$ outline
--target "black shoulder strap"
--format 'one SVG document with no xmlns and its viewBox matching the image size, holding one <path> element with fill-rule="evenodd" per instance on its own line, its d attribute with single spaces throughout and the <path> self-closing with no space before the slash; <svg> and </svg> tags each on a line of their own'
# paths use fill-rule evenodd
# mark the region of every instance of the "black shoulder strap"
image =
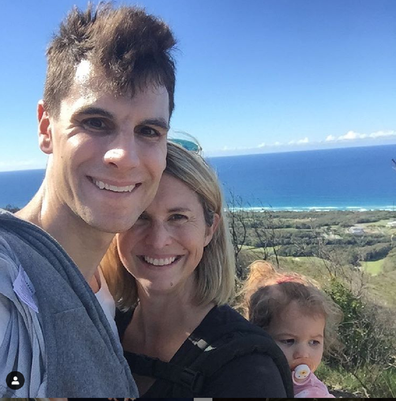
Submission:
<svg viewBox="0 0 396 401">
<path fill-rule="evenodd" d="M 131 309 L 126 312 L 121 311 L 120 309 L 116 308 L 115 320 L 119 335 L 121 342 L 122 340 L 125 332 L 132 319 L 133 314 L 134 310 L 132 309 Z"/>
<path fill-rule="evenodd" d="M 261 328 L 248 324 L 244 321 L 238 321 L 222 326 L 215 327 L 208 338 L 207 334 L 205 340 L 199 337 L 199 332 L 195 333 L 193 341 L 194 347 L 190 349 L 194 356 L 190 365 L 185 367 L 171 362 L 167 363 L 157 359 L 125 352 L 125 356 L 133 373 L 140 375 L 153 377 L 166 380 L 175 383 L 173 397 L 183 397 L 200 396 L 205 379 L 214 374 L 229 362 L 238 357 L 254 353 L 262 353 L 270 356 L 278 368 L 284 384 L 288 398 L 293 398 L 293 388 L 288 365 L 284 354 L 268 335 Z"/>
<path fill-rule="evenodd" d="M 158 359 L 149 357 L 144 355 L 139 355 L 125 351 L 124 355 L 130 367 L 132 373 L 134 374 L 166 380 L 181 386 L 183 396 L 192 396 L 199 393 L 203 385 L 204 377 L 202 373 L 170 362 L 165 362 Z"/>
<path fill-rule="evenodd" d="M 279 371 L 286 391 L 287 397 L 294 398 L 292 380 L 291 382 L 290 369 L 286 359 L 282 351 L 274 342 L 261 333 L 248 333 L 246 329 L 241 334 L 232 339 L 224 345 L 206 350 L 202 354 L 189 368 L 194 371 L 198 371 L 202 373 L 205 378 L 209 377 L 222 369 L 222 367 L 236 358 L 253 353 L 260 353 L 268 355 L 274 362 Z"/>
</svg>

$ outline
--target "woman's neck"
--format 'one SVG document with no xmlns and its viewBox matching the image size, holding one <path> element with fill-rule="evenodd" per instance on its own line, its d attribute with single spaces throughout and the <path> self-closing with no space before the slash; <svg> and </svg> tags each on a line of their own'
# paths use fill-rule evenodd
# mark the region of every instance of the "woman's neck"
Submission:
<svg viewBox="0 0 396 401">
<path fill-rule="evenodd" d="M 196 306 L 186 297 L 164 296 L 147 296 L 147 294 L 141 294 L 140 302 L 134 313 L 133 318 L 126 331 L 124 338 L 123 345 L 125 350 L 158 358 L 164 361 L 169 361 L 174 355 L 189 336 L 202 321 L 209 311 L 213 308 L 214 304 L 212 303 L 202 306 Z"/>
</svg>

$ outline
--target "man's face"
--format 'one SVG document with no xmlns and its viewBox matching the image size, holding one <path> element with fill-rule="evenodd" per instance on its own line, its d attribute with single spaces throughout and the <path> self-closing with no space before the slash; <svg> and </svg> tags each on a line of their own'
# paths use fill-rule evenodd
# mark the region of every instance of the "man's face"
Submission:
<svg viewBox="0 0 396 401">
<path fill-rule="evenodd" d="M 47 171 L 47 203 L 58 217 L 60 224 L 73 224 L 76 218 L 101 231 L 109 233 L 121 232 L 130 228 L 139 216 L 154 198 L 161 176 L 166 164 L 166 146 L 169 116 L 169 104 L 168 93 L 164 87 L 148 86 L 145 90 L 136 92 L 133 97 L 127 96 L 116 97 L 110 93 L 104 93 L 97 84 L 102 77 L 95 74 L 88 67 L 87 71 L 77 71 L 73 86 L 68 97 L 61 102 L 59 117 L 55 118 L 46 113 L 43 107 L 39 105 L 40 148 L 46 153 L 50 154 Z"/>
</svg>

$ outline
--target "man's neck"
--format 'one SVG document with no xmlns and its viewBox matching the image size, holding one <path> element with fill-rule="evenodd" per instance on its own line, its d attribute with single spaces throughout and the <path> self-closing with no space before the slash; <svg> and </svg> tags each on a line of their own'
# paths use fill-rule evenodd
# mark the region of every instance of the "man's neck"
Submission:
<svg viewBox="0 0 396 401">
<path fill-rule="evenodd" d="M 42 187 L 28 205 L 16 213 L 17 217 L 28 221 L 40 227 L 51 235 L 63 248 L 75 263 L 88 283 L 92 278 L 114 235 L 109 233 L 102 232 L 90 226 L 77 216 L 67 212 L 56 212 L 49 207 L 44 206 Z"/>
</svg>

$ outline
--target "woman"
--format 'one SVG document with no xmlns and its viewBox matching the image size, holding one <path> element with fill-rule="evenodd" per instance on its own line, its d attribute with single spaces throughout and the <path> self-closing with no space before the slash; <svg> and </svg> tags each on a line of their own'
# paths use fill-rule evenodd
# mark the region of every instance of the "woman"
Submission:
<svg viewBox="0 0 396 401">
<path fill-rule="evenodd" d="M 232 325 L 237 322 L 238 326 L 249 331 L 252 325 L 226 304 L 234 296 L 235 270 L 232 245 L 223 209 L 223 198 L 215 174 L 200 156 L 173 144 L 168 145 L 167 168 L 164 173 L 155 199 L 129 231 L 118 235 L 115 242 L 101 264 L 107 281 L 118 305 L 125 313 L 117 319 L 122 343 L 133 374 L 143 397 L 199 396 L 204 397 L 278 397 L 293 396 L 284 390 L 291 387 L 290 377 L 281 377 L 278 366 L 268 355 L 254 351 L 236 358 L 201 380 L 199 386 L 190 382 L 188 389 L 181 390 L 182 384 L 173 382 L 192 370 L 182 368 L 189 366 L 199 352 L 196 348 L 204 343 L 205 355 L 215 348 L 233 340 L 232 344 L 240 344 L 233 334 Z M 215 347 L 208 341 L 214 331 L 220 327 L 225 333 Z M 280 361 L 287 367 L 286 359 Z M 174 373 L 170 373 L 170 367 L 175 368 Z"/>
</svg>

